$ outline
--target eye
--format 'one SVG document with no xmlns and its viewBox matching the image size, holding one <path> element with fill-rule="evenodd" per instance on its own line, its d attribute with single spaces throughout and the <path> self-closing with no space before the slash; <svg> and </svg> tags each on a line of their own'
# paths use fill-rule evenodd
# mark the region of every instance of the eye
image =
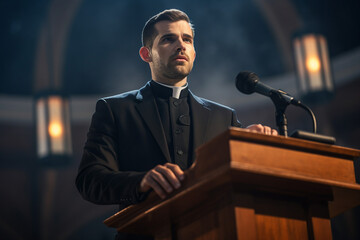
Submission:
<svg viewBox="0 0 360 240">
<path fill-rule="evenodd" d="M 163 43 L 170 42 L 174 41 L 172 40 L 174 39 L 170 36 L 166 37 L 165 36 L 162 40 Z"/>
<path fill-rule="evenodd" d="M 184 38 L 184 40 L 183 41 L 188 43 L 192 43 L 192 41 L 193 43 L 192 38 Z"/>
</svg>

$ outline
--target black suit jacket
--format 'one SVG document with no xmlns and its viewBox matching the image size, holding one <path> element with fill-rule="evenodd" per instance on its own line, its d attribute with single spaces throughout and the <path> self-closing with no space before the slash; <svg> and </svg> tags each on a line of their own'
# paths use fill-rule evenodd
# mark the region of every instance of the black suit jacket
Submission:
<svg viewBox="0 0 360 240">
<path fill-rule="evenodd" d="M 106 98 L 100 99 L 97 103 L 95 112 L 93 116 L 79 169 L 76 184 L 79 191 L 86 200 L 99 204 L 119 204 L 121 208 L 139 202 L 142 198 L 137 189 L 140 182 L 147 171 L 159 164 L 164 164 L 171 161 L 165 135 L 162 126 L 155 99 L 149 83 L 138 90 L 129 92 Z M 219 104 L 200 98 L 189 92 L 189 100 L 192 123 L 192 148 L 195 149 L 226 130 L 230 126 L 240 126 L 234 110 Z"/>
</svg>

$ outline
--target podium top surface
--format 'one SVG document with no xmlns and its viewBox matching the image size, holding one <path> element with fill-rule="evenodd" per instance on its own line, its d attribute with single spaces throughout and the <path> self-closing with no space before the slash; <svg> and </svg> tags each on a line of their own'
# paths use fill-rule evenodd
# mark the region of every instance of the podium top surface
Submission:
<svg viewBox="0 0 360 240">
<path fill-rule="evenodd" d="M 229 139 L 250 141 L 253 142 L 272 145 L 276 146 L 296 149 L 301 150 L 307 150 L 316 152 L 320 152 L 332 154 L 343 157 L 349 159 L 355 159 L 360 157 L 360 150 L 340 146 L 331 144 L 327 144 L 301 139 L 289 137 L 279 136 L 273 136 L 255 133 L 246 130 L 233 127 L 230 127 L 228 131 L 224 132 L 223 134 L 217 137 L 224 137 Z"/>
</svg>

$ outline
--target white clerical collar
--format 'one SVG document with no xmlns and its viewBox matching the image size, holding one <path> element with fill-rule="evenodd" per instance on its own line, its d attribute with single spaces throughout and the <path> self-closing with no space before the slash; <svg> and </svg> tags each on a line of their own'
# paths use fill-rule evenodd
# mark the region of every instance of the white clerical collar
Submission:
<svg viewBox="0 0 360 240">
<path fill-rule="evenodd" d="M 187 88 L 188 84 L 187 82 L 184 86 L 178 87 L 169 85 L 158 82 L 156 82 L 156 83 L 165 87 L 173 89 L 172 90 L 172 97 L 178 99 L 179 99 L 180 95 L 182 90 Z"/>
</svg>

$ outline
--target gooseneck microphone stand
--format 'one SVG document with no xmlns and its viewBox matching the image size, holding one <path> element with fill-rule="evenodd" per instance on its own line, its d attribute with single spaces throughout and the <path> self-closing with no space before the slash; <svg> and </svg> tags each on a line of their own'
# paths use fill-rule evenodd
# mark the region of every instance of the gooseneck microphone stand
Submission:
<svg viewBox="0 0 360 240">
<path fill-rule="evenodd" d="M 292 97 L 285 92 L 281 90 L 274 90 L 269 93 L 269 96 L 273 102 L 275 106 L 276 112 L 275 111 L 276 123 L 280 134 L 286 137 L 288 136 L 287 127 L 287 119 L 285 113 L 286 108 L 290 104 L 303 108 L 305 110 L 311 115 L 313 124 L 313 131 L 312 133 L 304 131 L 298 130 L 294 132 L 291 136 L 294 137 L 314 141 L 330 144 L 334 144 L 336 140 L 334 137 L 317 134 L 317 125 L 315 116 L 311 109 L 297 100 Z"/>
<path fill-rule="evenodd" d="M 281 90 L 276 90 L 278 91 L 271 91 L 269 95 L 275 106 L 276 111 L 275 116 L 276 114 L 276 124 L 279 130 L 279 134 L 284 136 L 288 136 L 287 129 L 287 121 L 285 113 L 286 108 L 290 104 L 300 107 L 307 111 L 311 116 L 312 117 L 313 129 L 313 134 L 317 134 L 317 126 L 316 119 L 314 114 L 310 108 L 303 104 L 298 100 L 294 99 L 293 97 L 289 95 L 285 92 Z"/>
<path fill-rule="evenodd" d="M 247 94 L 251 94 L 255 92 L 262 94 L 262 95 L 270 97 L 273 102 L 275 106 L 276 112 L 276 124 L 278 128 L 279 134 L 288 137 L 287 120 L 285 113 L 287 106 L 290 104 L 303 108 L 305 110 L 311 115 L 313 124 L 313 133 L 309 132 L 298 130 L 291 134 L 291 137 L 301 138 L 303 139 L 325 143 L 332 144 L 336 143 L 334 137 L 317 134 L 317 128 L 316 119 L 314 114 L 310 108 L 303 104 L 298 100 L 295 99 L 287 93 L 281 90 L 274 89 L 260 82 L 258 77 L 255 73 L 251 72 L 244 71 L 239 73 L 236 77 L 236 88 L 241 92 Z"/>
<path fill-rule="evenodd" d="M 285 111 L 288 105 L 290 104 L 289 99 L 286 99 L 283 94 L 282 94 L 278 91 L 271 91 L 269 95 L 275 106 L 276 112 L 275 111 L 276 124 L 278 128 L 279 132 L 279 134 L 284 136 L 286 137 L 288 136 L 287 127 L 287 119 L 285 113 Z"/>
</svg>

